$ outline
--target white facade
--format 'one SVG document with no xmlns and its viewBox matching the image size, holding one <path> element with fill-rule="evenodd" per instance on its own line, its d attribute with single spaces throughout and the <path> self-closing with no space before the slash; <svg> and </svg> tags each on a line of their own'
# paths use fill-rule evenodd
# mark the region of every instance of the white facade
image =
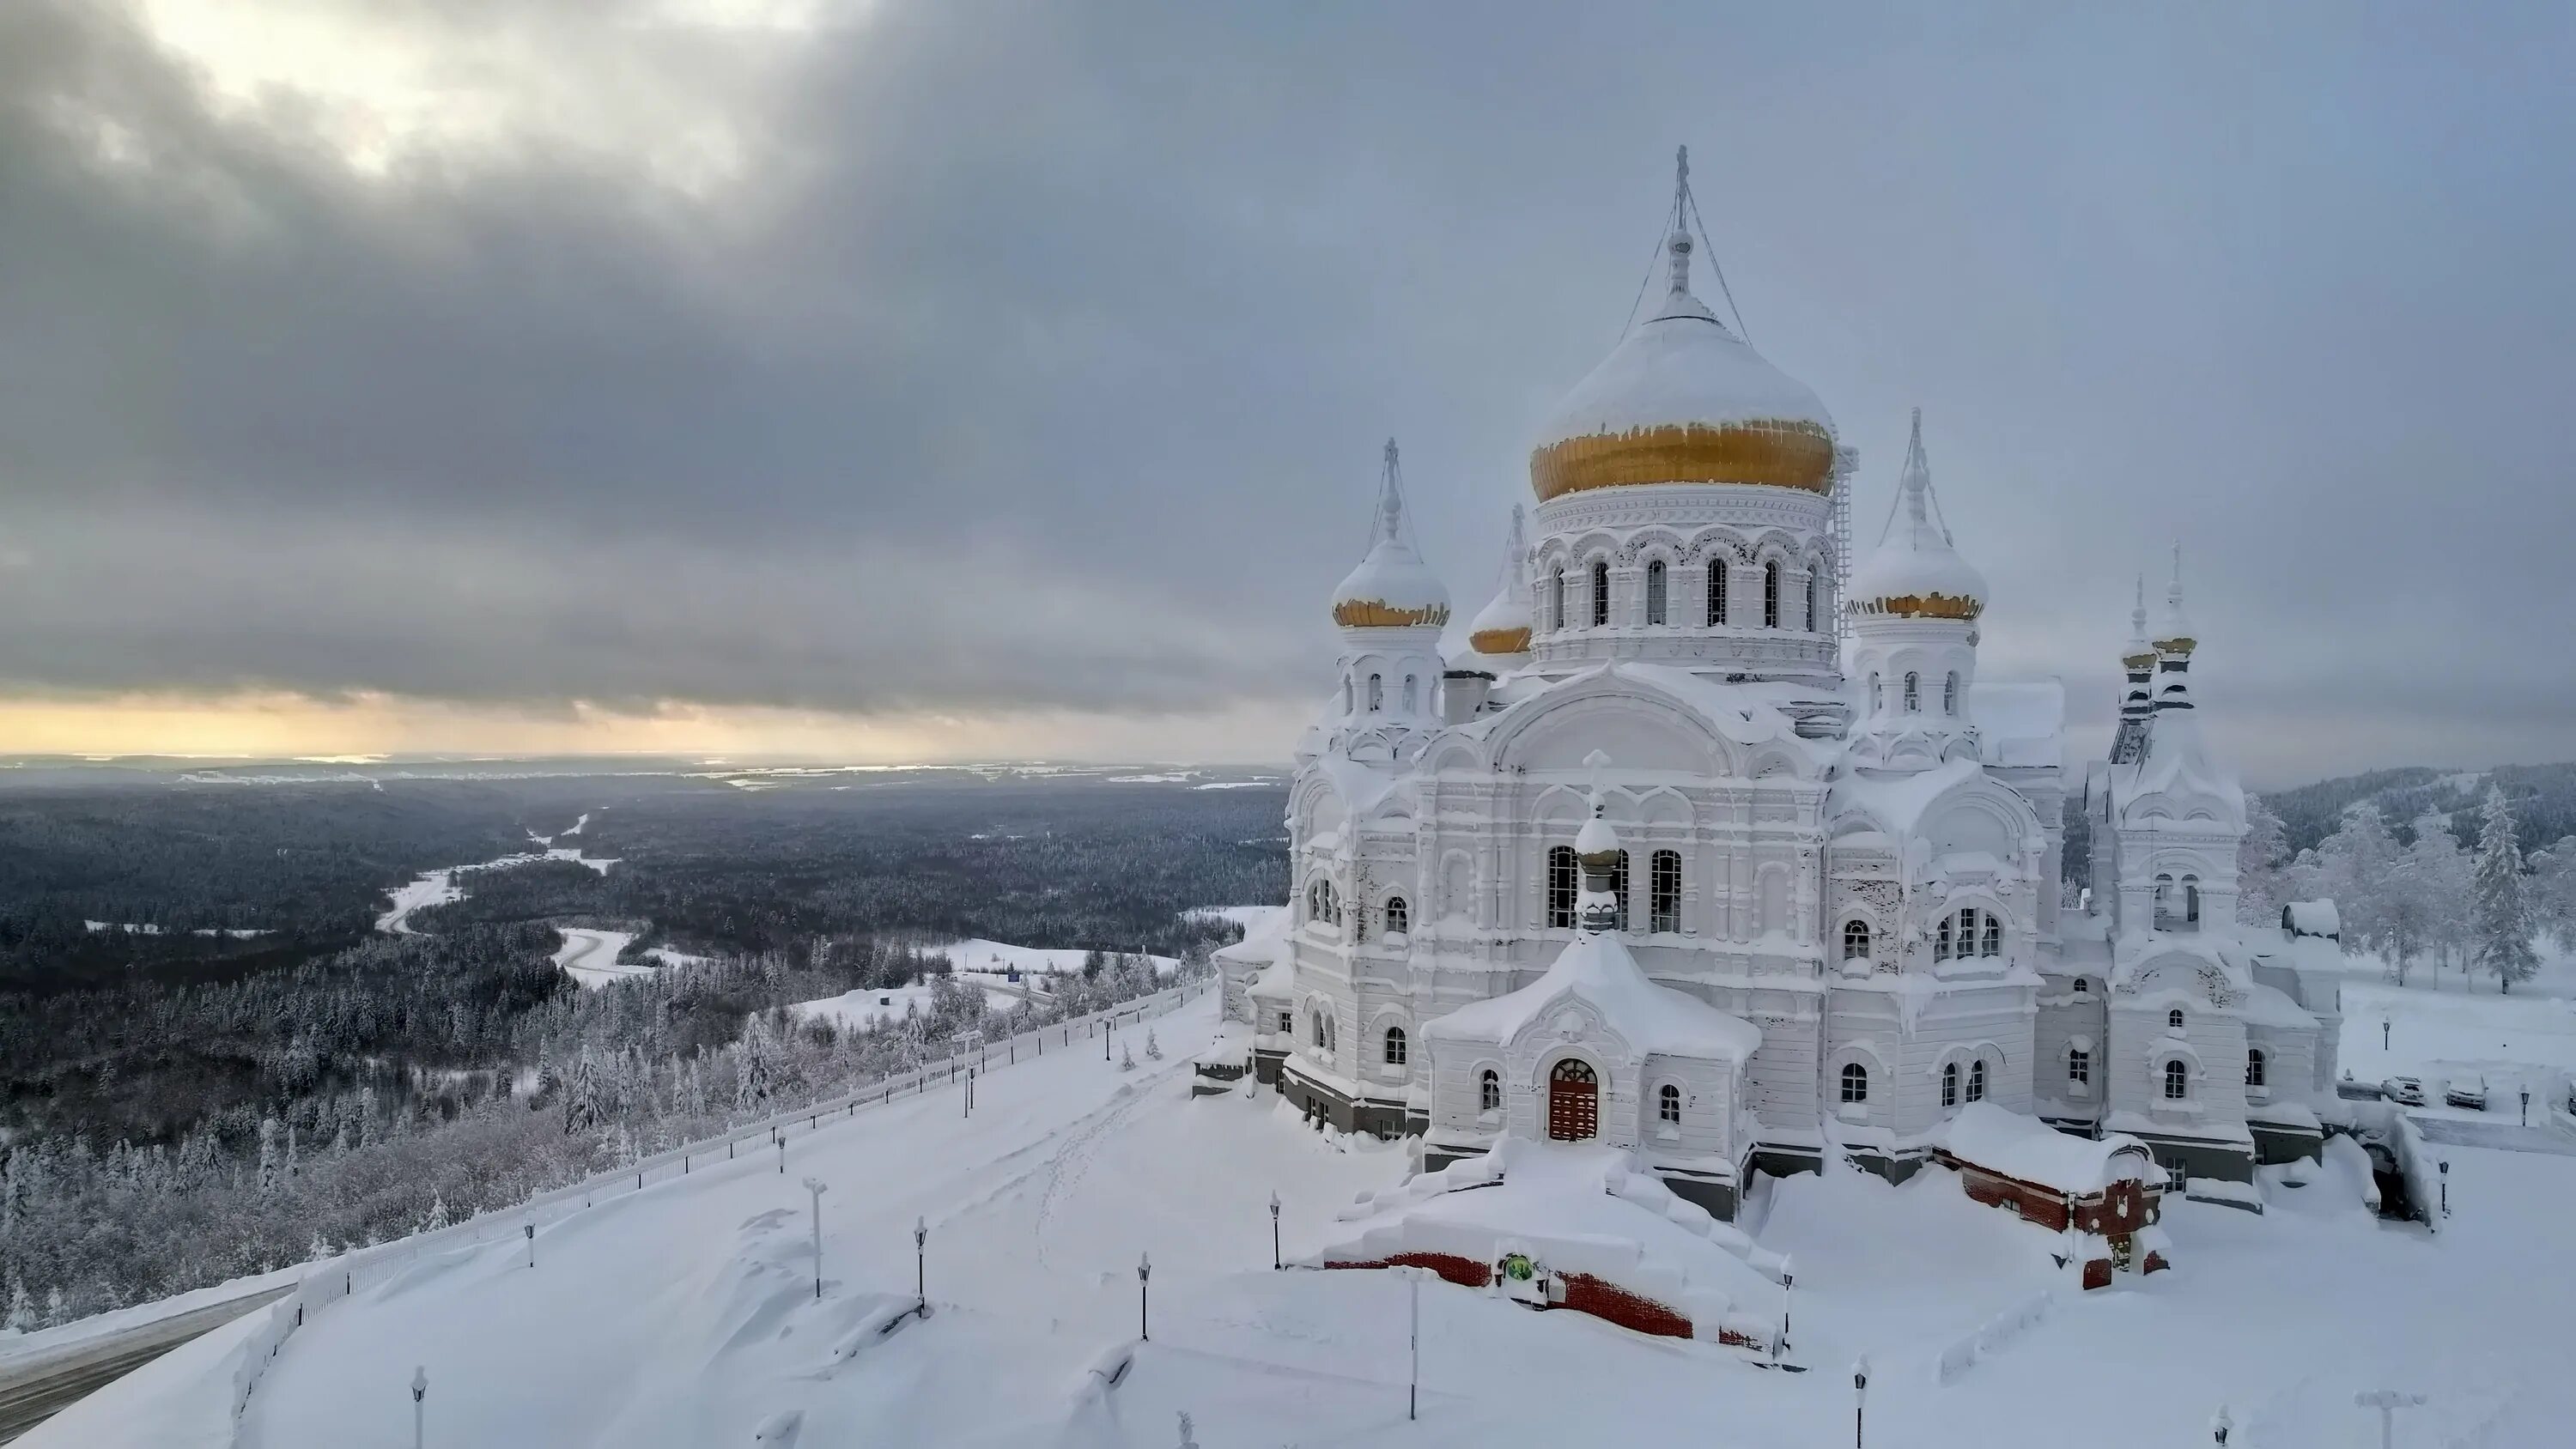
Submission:
<svg viewBox="0 0 2576 1449">
<path fill-rule="evenodd" d="M 1260 1069 L 1312 1110 L 1361 1129 L 1423 1131 L 1435 1160 L 1483 1150 L 1500 1132 L 1545 1133 L 1549 1070 L 1571 1055 L 1592 1062 L 1601 1092 L 1598 1130 L 1684 1189 L 1727 1204 L 1756 1159 L 1791 1168 L 1832 1146 L 1903 1171 L 1961 1105 L 1981 1099 L 2082 1130 L 2129 1129 L 2192 1173 L 2250 1174 L 2253 1121 L 2315 1133 L 2314 1105 L 2331 1097 L 2331 1041 L 2291 973 L 2266 986 L 2231 929 L 2243 795 L 2200 743 L 2184 675 L 2194 645 L 2176 593 L 2155 655 L 2163 694 L 2085 780 L 2098 914 L 2060 920 L 2063 694 L 2057 682 L 1991 683 L 1976 674 L 1986 586 L 1940 525 L 1918 418 L 1890 525 L 1838 597 L 1834 505 L 1856 466 L 1819 401 L 1736 339 L 1687 289 L 1688 239 L 1675 236 L 1671 293 L 1571 397 L 1531 460 L 1537 525 L 1462 647 L 1436 653 L 1449 602 L 1407 543 L 1391 444 L 1370 556 L 1334 596 L 1343 678 L 1299 749 L 1289 808 L 1295 919 L 1279 948 L 1228 953 L 1228 971 L 1268 987 L 1246 1000 Z M 1571 1008 L 1530 1040 L 1475 1043 L 1435 1022 L 1533 986 L 1583 940 L 1575 837 L 1596 811 L 1624 852 L 1608 933 L 1645 981 L 1748 1027 L 1758 1045 L 1740 1060 L 1656 1060 L 1598 1014 Z M 2269 1054 L 2263 1087 L 2246 1086 L 2248 1044 Z M 2184 1063 L 2184 1095 L 2165 1094 L 2169 1062 Z M 1443 699 L 1403 687 L 1440 676 Z"/>
</svg>

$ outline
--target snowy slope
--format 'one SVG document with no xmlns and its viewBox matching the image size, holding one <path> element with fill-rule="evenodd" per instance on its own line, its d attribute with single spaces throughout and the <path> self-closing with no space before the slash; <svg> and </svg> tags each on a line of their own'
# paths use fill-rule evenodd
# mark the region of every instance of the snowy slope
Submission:
<svg viewBox="0 0 2576 1449">
<path fill-rule="evenodd" d="M 801 1413 L 801 1445 L 1171 1446 L 1184 1409 L 1203 1447 L 1688 1443 L 1818 1449 L 1850 1442 L 1851 1360 L 1871 1356 L 1870 1444 L 1942 1448 L 2065 1441 L 2132 1449 L 2207 1442 L 2208 1415 L 2226 1401 L 2255 1449 L 2366 1443 L 2352 1393 L 2389 1384 L 2430 1394 L 2405 1443 L 2547 1444 L 2576 1401 L 2566 1373 L 2562 1282 L 2576 1267 L 2561 1208 L 2576 1187 L 2576 1159 L 2453 1149 L 2454 1229 L 2438 1238 L 2378 1224 L 2335 1170 L 2296 1190 L 2275 1184 L 2266 1216 L 2181 1201 L 2165 1210 L 2177 1269 L 2103 1294 L 2067 1295 L 2044 1232 L 1971 1202 L 1937 1169 L 1899 1188 L 1847 1170 L 1777 1182 L 1756 1193 L 1745 1227 L 1796 1264 L 1791 1357 L 1817 1373 L 1767 1373 L 1719 1345 L 1647 1339 L 1573 1313 L 1539 1314 L 1447 1284 L 1423 1288 L 1423 1421 L 1405 1422 L 1407 1283 L 1383 1272 L 1270 1272 L 1269 1194 L 1279 1192 L 1289 1257 L 1349 1233 L 1337 1210 L 1404 1177 L 1411 1147 L 1319 1135 L 1263 1089 L 1193 1100 L 1183 1064 L 1214 1025 L 1210 998 L 1152 1024 L 1164 1052 L 1121 1072 L 1086 1038 L 986 1074 L 973 1118 L 946 1085 L 792 1138 L 784 1174 L 766 1152 L 623 1195 L 540 1231 L 533 1270 L 512 1241 L 431 1258 L 325 1308 L 285 1346 L 251 1400 L 243 1442 L 279 1448 L 408 1443 L 412 1365 L 428 1369 L 430 1443 L 656 1449 L 751 1443 L 755 1427 Z M 217 1371 L 202 1354 L 147 1369 L 24 1440 L 36 1448 L 207 1442 L 168 1417 L 176 1380 Z M 2045 1317 L 1942 1387 L 1933 1369 L 1944 1349 L 2038 1296 L 2052 1299 Z M 927 1221 L 930 1317 L 880 1339 L 871 1328 L 912 1291 L 914 1220 Z M 1090 1369 L 1119 1362 L 1138 1325 L 1138 1255 L 1151 1252 L 1151 1338 L 1112 1388 Z M 823 1201 L 825 1298 L 814 1301 L 802 1175 L 831 1185 Z"/>
<path fill-rule="evenodd" d="M 833 997 L 792 1004 L 786 1009 L 796 1017 L 824 1019 L 844 1029 L 902 1021 L 909 1012 L 930 1010 L 934 993 L 928 985 L 876 989 L 862 988 Z M 1022 1005 L 1022 999 L 998 990 L 985 991 L 986 1004 L 996 1011 L 1009 1011 Z"/>
</svg>

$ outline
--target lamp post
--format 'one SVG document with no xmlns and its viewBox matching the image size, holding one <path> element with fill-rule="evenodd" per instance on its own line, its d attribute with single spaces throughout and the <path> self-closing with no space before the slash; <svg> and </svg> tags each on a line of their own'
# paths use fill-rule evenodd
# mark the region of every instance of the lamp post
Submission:
<svg viewBox="0 0 2576 1449">
<path fill-rule="evenodd" d="M 826 1184 L 811 1176 L 803 1178 L 803 1185 L 809 1193 L 811 1201 L 811 1218 L 815 1265 L 815 1296 L 818 1302 L 822 1295 L 823 1278 L 822 1242 L 820 1228 L 820 1198 L 827 1189 Z"/>
<path fill-rule="evenodd" d="M 2450 1165 L 2446 1158 L 2438 1162 L 2440 1177 L 2440 1210 L 2442 1217 L 2447 1218 L 2451 1215 L 2448 1205 L 2447 1188 L 2447 1177 Z"/>
<path fill-rule="evenodd" d="M 423 1405 L 427 1384 L 425 1367 L 416 1365 L 414 1376 L 410 1386 L 415 1409 L 414 1420 L 414 1449 L 423 1449 L 424 1439 L 424 1410 Z"/>
<path fill-rule="evenodd" d="M 784 1172 L 786 1149 L 787 1145 L 783 1131 L 773 1128 L 778 1154 L 778 1162 L 777 1171 L 781 1176 Z"/>
<path fill-rule="evenodd" d="M 533 1243 L 534 1229 L 532 1220 L 522 1224 L 527 1244 L 527 1266 L 532 1269 L 535 1265 Z"/>
<path fill-rule="evenodd" d="M 2528 1127 L 2528 1109 L 2531 1096 L 2529 1088 L 2526 1084 L 2520 1091 L 2521 1125 Z"/>
<path fill-rule="evenodd" d="M 2232 1428 L 2232 1418 L 2223 1404 L 2216 1413 L 2211 1426 L 2213 1443 L 2222 1448 L 2228 1444 Z"/>
<path fill-rule="evenodd" d="M 1794 1285 L 1794 1265 L 1791 1259 L 1784 1256 L 1782 1263 L 1782 1283 L 1784 1291 L 1781 1349 L 1785 1350 L 1790 1347 L 1791 1295 Z"/>
<path fill-rule="evenodd" d="M 2398 1408 L 2420 1406 L 2427 1401 L 2423 1394 L 2407 1394 L 2389 1390 L 2377 1390 L 2356 1394 L 2355 1401 L 2357 1406 L 2377 1410 L 2380 1416 L 2382 1449 L 2393 1449 L 2393 1415 Z"/>
<path fill-rule="evenodd" d="M 1868 1361 L 1864 1357 L 1854 1362 L 1853 1377 L 1855 1389 L 1855 1449 L 1860 1449 L 1863 1444 L 1865 1405 L 1865 1394 L 1868 1378 Z"/>
<path fill-rule="evenodd" d="M 2383 1051 L 2387 1050 L 2389 1046 L 2389 1039 L 2391 1022 L 2389 1018 L 2383 1017 Z"/>
<path fill-rule="evenodd" d="M 1150 1275 L 1150 1259 L 1146 1254 L 1140 1253 L 1140 1259 L 1137 1269 L 1140 1287 L 1140 1339 L 1150 1341 L 1148 1316 L 1148 1286 Z"/>
<path fill-rule="evenodd" d="M 1275 1189 L 1269 1199 L 1269 1210 L 1273 1225 L 1274 1249 L 1274 1271 L 1283 1267 L 1280 1240 L 1280 1229 L 1281 1201 Z"/>
<path fill-rule="evenodd" d="M 1405 1270 L 1410 1286 L 1410 1360 L 1408 1394 L 1408 1421 L 1418 1420 L 1418 1394 L 1420 1354 L 1420 1290 L 1426 1269 L 1414 1267 Z"/>
<path fill-rule="evenodd" d="M 917 1309 L 926 1316 L 926 1244 L 927 1230 L 925 1217 L 918 1217 L 914 1234 L 917 1259 Z"/>
<path fill-rule="evenodd" d="M 1104 1062 L 1111 1061 L 1110 1045 L 1112 1036 L 1114 1032 L 1114 1025 L 1104 1024 L 1102 1035 L 1104 1047 Z"/>
</svg>

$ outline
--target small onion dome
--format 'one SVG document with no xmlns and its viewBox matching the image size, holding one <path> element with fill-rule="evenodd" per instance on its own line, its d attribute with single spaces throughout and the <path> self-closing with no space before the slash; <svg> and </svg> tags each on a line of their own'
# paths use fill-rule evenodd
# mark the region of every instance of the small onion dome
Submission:
<svg viewBox="0 0 2576 1449">
<path fill-rule="evenodd" d="M 2169 586 L 2165 609 L 2159 623 L 2156 636 L 2152 642 L 2156 650 L 2166 654 L 2188 656 L 2196 646 L 2196 634 L 2183 608 L 2181 573 L 2181 550 L 2178 542 L 2174 548 L 2173 576 Z"/>
<path fill-rule="evenodd" d="M 1618 833 L 1597 813 L 1588 819 L 1578 832 L 1574 846 L 1578 859 L 1585 867 L 1605 871 L 1613 870 L 1621 850 Z"/>
<path fill-rule="evenodd" d="M 1444 587 L 1406 539 L 1394 441 L 1386 446 L 1386 468 L 1372 545 L 1359 565 L 1334 592 L 1332 612 L 1335 624 L 1348 628 L 1445 627 L 1450 617 L 1450 603 Z"/>
<path fill-rule="evenodd" d="M 1515 507 L 1495 597 L 1471 621 L 1469 648 L 1480 654 L 1491 656 L 1514 656 L 1529 652 L 1534 622 L 1527 585 L 1523 575 L 1525 552 L 1522 512 Z"/>
<path fill-rule="evenodd" d="M 1673 286 L 1659 306 L 1574 388 L 1544 429 L 1531 461 L 1532 487 L 1540 502 L 1592 488 L 1658 483 L 1723 483 L 1780 486 L 1827 494 L 1831 490 L 1835 448 L 1832 420 L 1813 391 L 1776 368 L 1725 327 L 1687 288 L 1688 236 L 1672 237 Z"/>
<path fill-rule="evenodd" d="M 2157 661 L 2157 650 L 2146 636 L 2145 609 L 2143 598 L 2143 579 L 2142 574 L 2136 582 L 2135 600 L 2131 616 L 2131 635 L 2121 654 L 2121 662 L 2126 669 L 2133 672 L 2142 672 L 2152 668 Z"/>
<path fill-rule="evenodd" d="M 1931 518 L 1931 486 L 1917 408 L 1901 485 L 1902 516 L 1893 519 L 1878 549 L 1856 571 L 1848 591 L 1856 615 L 1975 621 L 1986 603 L 1986 585 L 1980 573 L 1955 551 L 1946 531 Z"/>
</svg>

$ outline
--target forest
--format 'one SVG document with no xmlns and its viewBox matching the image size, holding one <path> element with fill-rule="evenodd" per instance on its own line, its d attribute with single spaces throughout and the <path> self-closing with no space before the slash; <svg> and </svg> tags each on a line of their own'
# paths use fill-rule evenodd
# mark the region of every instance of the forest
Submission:
<svg viewBox="0 0 2576 1449">
<path fill-rule="evenodd" d="M 1182 958 L 1190 971 L 1239 929 L 1188 908 L 1284 899 L 1283 793 L 1067 778 L 894 777 L 748 790 L 715 778 L 621 776 L 256 785 L 128 781 L 0 792 L 0 1318 L 27 1329 L 189 1289 L 511 1202 L 619 1160 L 935 1057 L 955 1034 L 996 1027 L 981 990 L 936 990 L 931 1010 L 872 1032 L 842 1033 L 791 1019 L 782 1007 L 863 987 L 943 978 L 934 944 L 969 936 L 1098 950 L 1097 965 L 1024 1013 L 1022 1025 L 1088 1010 L 1152 989 L 1142 951 Z M 603 925 L 710 960 L 582 991 L 552 964 L 560 925 Z M 536 851 L 536 835 L 613 866 L 540 858 L 460 876 L 464 899 L 415 912 L 407 935 L 376 931 L 390 888 L 421 872 Z"/>
</svg>

